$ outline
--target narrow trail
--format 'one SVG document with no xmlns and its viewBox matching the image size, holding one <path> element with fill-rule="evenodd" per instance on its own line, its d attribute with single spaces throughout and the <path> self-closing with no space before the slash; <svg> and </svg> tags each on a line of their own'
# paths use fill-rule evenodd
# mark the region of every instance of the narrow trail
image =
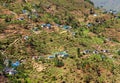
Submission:
<svg viewBox="0 0 120 83">
<path fill-rule="evenodd" d="M 10 44 L 9 44 L 8 48 L 9 47 L 14 44 L 19 40 L 20 40 L 20 38 L 16 38 L 18 39 L 14 40 L 14 42 Z"/>
</svg>

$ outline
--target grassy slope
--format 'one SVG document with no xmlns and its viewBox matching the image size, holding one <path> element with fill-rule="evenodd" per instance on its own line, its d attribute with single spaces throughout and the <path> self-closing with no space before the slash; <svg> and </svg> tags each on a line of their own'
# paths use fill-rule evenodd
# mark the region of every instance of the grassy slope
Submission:
<svg viewBox="0 0 120 83">
<path fill-rule="evenodd" d="M 0 41 L 0 48 L 2 52 L 3 50 L 5 54 L 4 54 L 0 56 L 4 56 L 0 58 L 5 58 L 6 56 L 12 60 L 25 60 L 26 62 L 17 69 L 19 71 L 17 75 L 13 77 L 9 76 L 10 81 L 16 82 L 20 82 L 37 83 L 65 83 L 63 82 L 70 83 L 86 83 L 90 82 L 107 83 L 113 83 L 111 82 L 118 83 L 119 81 L 119 72 L 120 66 L 119 61 L 119 57 L 116 50 L 120 49 L 119 48 L 119 39 L 116 35 L 120 33 L 115 29 L 119 29 L 119 20 L 117 20 L 118 22 L 117 24 L 116 21 L 110 21 L 113 16 L 109 15 L 104 15 L 100 13 L 98 17 L 92 17 L 94 16 L 89 14 L 89 10 L 94 7 L 93 6 L 87 2 L 83 0 L 79 1 L 80 0 L 68 0 L 70 1 L 62 0 L 58 1 L 56 0 L 52 1 L 48 0 L 42 0 L 38 1 L 38 0 L 31 1 L 27 3 L 21 2 L 20 0 L 15 3 L 7 3 L 6 7 L 1 6 L 2 10 L 0 11 L 4 11 L 6 10 L 8 12 L 0 13 L 0 22 L 2 23 L 0 27 L 1 30 L 0 37 L 2 37 Z M 32 56 L 38 56 L 47 57 L 47 55 L 51 55 L 52 53 L 60 51 L 64 51 L 65 50 L 69 53 L 70 57 L 66 59 L 57 59 L 62 61 L 65 65 L 61 67 L 57 67 L 53 64 L 55 64 L 55 60 L 48 60 L 44 59 L 44 58 L 37 61 L 32 61 Z M 75 36 L 72 35 L 71 32 L 63 33 L 66 30 L 55 28 L 54 32 L 52 32 L 48 30 L 43 30 L 38 24 L 45 23 L 47 22 L 54 24 L 57 23 L 70 25 L 73 27 L 72 32 L 76 32 Z M 90 54 L 79 56 L 77 50 L 79 47 L 81 52 L 86 49 L 95 50 L 107 49 L 111 51 L 109 54 L 105 53 L 105 59 L 101 59 L 103 54 L 93 55 L 92 53 Z M 37 18 L 33 16 L 33 18 L 29 19 L 25 16 L 20 13 L 23 8 L 28 9 L 31 13 L 31 9 L 35 8 L 38 12 L 39 17 Z M 102 18 L 104 17 L 107 21 L 101 25 L 95 23 L 95 19 L 98 18 Z M 35 26 L 38 26 L 40 29 L 40 33 L 36 34 L 30 30 Z M 87 22 L 92 22 L 96 24 L 91 28 L 87 28 L 84 24 L 87 24 Z M 25 21 L 16 21 L 14 20 L 18 17 L 22 17 L 23 16 L 25 17 Z M 108 41 L 105 43 L 103 42 L 107 39 L 105 38 L 110 38 L 114 39 L 112 41 Z M 26 35 L 30 36 L 28 40 L 24 40 L 23 37 Z M 12 21 L 8 22 L 3 21 L 8 18 L 12 18 Z M 45 68 L 43 71 L 39 72 L 39 70 L 42 66 L 41 67 L 42 64 Z M 10 15 L 11 11 L 15 12 L 17 14 L 11 14 Z M 110 36 L 113 32 L 114 29 L 114 35 Z M 8 16 L 4 15 L 6 14 L 10 14 Z M 94 10 L 97 12 L 100 10 Z M 112 56 L 114 58 L 108 58 Z M 3 62 L 3 59 L 1 59 L 1 62 Z M 33 3 L 35 4 L 33 7 Z M 115 22 L 114 24 L 111 22 Z M 6 26 L 6 28 L 2 27 Z M 83 20 L 86 19 L 87 21 Z M 29 25 L 32 24 L 32 26 Z M 4 36 L 2 35 L 5 34 Z"/>
</svg>

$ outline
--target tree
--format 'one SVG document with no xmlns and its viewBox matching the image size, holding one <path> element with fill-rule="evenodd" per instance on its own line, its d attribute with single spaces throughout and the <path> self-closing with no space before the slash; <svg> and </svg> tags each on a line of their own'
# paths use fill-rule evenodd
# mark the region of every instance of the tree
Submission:
<svg viewBox="0 0 120 83">
<path fill-rule="evenodd" d="M 57 56 L 56 56 L 54 60 L 54 64 L 56 67 L 60 67 L 64 66 L 64 64 L 62 60 L 59 60 Z"/>
<path fill-rule="evenodd" d="M 76 58 L 81 57 L 82 57 L 82 54 L 80 52 L 80 48 L 77 48 L 77 53 Z"/>
<path fill-rule="evenodd" d="M 120 49 L 118 52 L 118 55 L 120 55 Z"/>
<path fill-rule="evenodd" d="M 10 22 L 11 20 L 11 18 L 10 17 L 6 17 L 5 22 Z"/>
<path fill-rule="evenodd" d="M 90 83 L 91 77 L 90 75 L 86 75 L 84 79 L 84 82 L 86 83 Z"/>
</svg>

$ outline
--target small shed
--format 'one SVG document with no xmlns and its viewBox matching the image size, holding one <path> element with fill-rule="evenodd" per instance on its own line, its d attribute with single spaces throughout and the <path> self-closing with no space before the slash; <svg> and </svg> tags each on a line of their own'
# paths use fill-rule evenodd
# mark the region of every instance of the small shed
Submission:
<svg viewBox="0 0 120 83">
<path fill-rule="evenodd" d="M 16 19 L 21 21 L 24 20 L 24 17 L 19 17 L 21 18 L 18 18 Z"/>
<path fill-rule="evenodd" d="M 47 24 L 41 24 L 41 26 L 43 29 L 46 25 Z"/>
<path fill-rule="evenodd" d="M 51 24 L 46 24 L 46 28 L 50 29 L 51 28 Z"/>
<path fill-rule="evenodd" d="M 94 49 L 93 54 L 98 54 L 99 53 L 96 49 L 95 51 Z"/>
<path fill-rule="evenodd" d="M 69 29 L 73 27 L 65 25 L 64 25 L 63 28 L 65 29 Z"/>
<path fill-rule="evenodd" d="M 6 59 L 4 60 L 4 64 L 7 68 L 9 66 L 10 62 L 10 60 L 8 59 Z"/>
<path fill-rule="evenodd" d="M 17 61 L 11 64 L 13 68 L 14 67 L 17 67 L 21 64 L 19 63 L 21 62 Z"/>
<path fill-rule="evenodd" d="M 53 55 L 48 56 L 48 59 L 51 59 L 57 57 L 66 58 L 70 55 L 67 53 L 65 52 L 67 51 L 63 51 L 59 52 L 53 53 Z"/>
<path fill-rule="evenodd" d="M 50 55 L 49 57 L 48 55 L 48 59 L 52 59 L 56 57 L 54 55 Z"/>
<path fill-rule="evenodd" d="M 107 58 L 106 57 L 105 55 L 101 55 L 102 60 Z"/>
<path fill-rule="evenodd" d="M 24 36 L 24 40 L 28 40 L 29 38 L 29 36 Z"/>
<path fill-rule="evenodd" d="M 23 8 L 22 13 L 24 14 L 28 14 L 28 10 L 24 10 Z"/>
<path fill-rule="evenodd" d="M 41 27 L 44 28 L 51 29 L 52 25 L 50 24 L 41 24 Z"/>
<path fill-rule="evenodd" d="M 14 75 L 18 72 L 13 68 L 9 68 L 7 67 L 3 69 L 3 74 L 8 75 Z"/>
<path fill-rule="evenodd" d="M 89 50 L 85 50 L 84 49 L 83 54 L 87 54 L 91 52 Z"/>
<path fill-rule="evenodd" d="M 65 58 L 69 56 L 67 52 L 66 54 L 66 51 L 61 51 L 63 52 L 58 52 L 57 56 L 60 57 Z"/>
<path fill-rule="evenodd" d="M 106 53 L 110 52 L 109 51 L 104 49 L 102 50 L 101 51 L 101 52 Z"/>
<path fill-rule="evenodd" d="M 38 31 L 40 29 L 37 27 L 32 28 L 33 31 Z"/>
<path fill-rule="evenodd" d="M 88 23 L 87 26 L 88 27 L 92 27 L 94 25 L 92 23 Z"/>
<path fill-rule="evenodd" d="M 94 17 L 99 16 L 97 14 L 93 14 Z"/>
</svg>

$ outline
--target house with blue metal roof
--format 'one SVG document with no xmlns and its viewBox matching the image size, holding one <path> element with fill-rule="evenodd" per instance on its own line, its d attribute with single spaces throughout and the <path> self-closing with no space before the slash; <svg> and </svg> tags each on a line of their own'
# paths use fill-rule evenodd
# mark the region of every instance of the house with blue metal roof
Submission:
<svg viewBox="0 0 120 83">
<path fill-rule="evenodd" d="M 64 24 L 63 29 L 69 29 L 73 27 L 66 25 L 65 25 Z"/>
<path fill-rule="evenodd" d="M 41 27 L 44 28 L 51 29 L 52 25 L 48 23 L 49 24 L 42 24 Z"/>
<path fill-rule="evenodd" d="M 21 62 L 17 61 L 11 64 L 13 68 L 14 67 L 17 67 L 21 64 L 19 63 Z"/>
</svg>

